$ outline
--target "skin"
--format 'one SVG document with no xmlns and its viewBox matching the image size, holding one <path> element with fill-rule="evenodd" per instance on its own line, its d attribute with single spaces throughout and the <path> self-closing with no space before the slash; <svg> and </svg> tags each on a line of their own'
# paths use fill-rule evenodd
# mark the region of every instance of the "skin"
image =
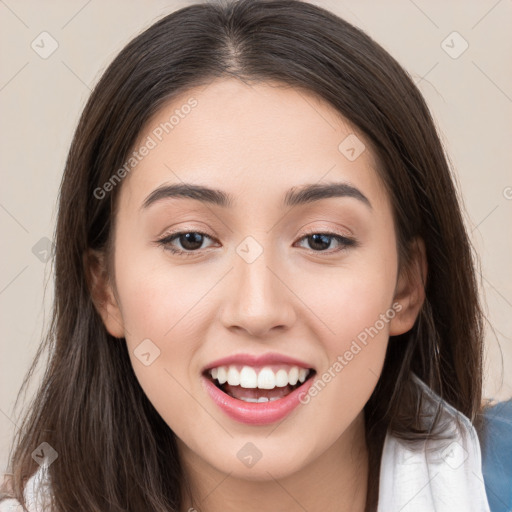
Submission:
<svg viewBox="0 0 512 512">
<path fill-rule="evenodd" d="M 363 408 L 380 377 L 389 337 L 406 332 L 413 326 L 424 298 L 422 278 L 426 274 L 425 251 L 420 239 L 409 273 L 399 272 L 391 204 L 376 170 L 377 164 L 368 141 L 333 108 L 310 93 L 277 84 L 248 85 L 234 79 L 218 79 L 208 85 L 189 90 L 165 105 L 141 132 L 137 146 L 192 96 L 199 102 L 122 182 L 116 219 L 114 263 L 115 274 L 108 281 L 100 265 L 92 267 L 94 301 L 110 334 L 126 339 L 135 374 L 150 401 L 177 436 L 182 463 L 192 487 L 194 502 L 185 500 L 183 511 L 194 505 L 201 511 L 252 510 L 364 511 L 366 498 L 367 460 Z M 200 371 L 211 361 L 236 353 L 258 354 L 276 352 L 304 360 L 317 370 L 317 379 L 348 349 L 355 338 L 394 305 L 399 302 L 401 309 L 307 405 L 300 405 L 283 422 L 266 426 L 247 426 L 227 417 L 202 389 Z M 188 199 L 164 199 L 141 211 L 144 200 L 158 186 L 186 181 L 221 189 L 235 196 L 236 205 L 229 209 Z M 325 181 L 345 181 L 358 188 L 371 201 L 372 209 L 353 197 L 335 197 L 302 206 L 281 208 L 281 201 L 288 188 Z M 173 231 L 209 233 L 193 257 L 176 256 L 154 242 Z M 358 245 L 336 252 L 340 245 L 333 237 L 325 251 L 304 235 L 310 233 L 332 232 L 356 238 Z M 338 150 L 339 143 L 354 132 L 367 148 L 354 162 Z M 150 366 L 144 366 L 132 351 L 147 337 L 162 351 Z M 262 248 L 262 254 L 249 265 L 235 250 L 246 236 L 252 236 Z M 261 459 L 250 469 L 239 460 L 236 453 L 249 441 L 261 451 Z M 92 253 L 101 264 L 103 255 Z M 177 239 L 171 245 L 184 249 Z"/>
</svg>

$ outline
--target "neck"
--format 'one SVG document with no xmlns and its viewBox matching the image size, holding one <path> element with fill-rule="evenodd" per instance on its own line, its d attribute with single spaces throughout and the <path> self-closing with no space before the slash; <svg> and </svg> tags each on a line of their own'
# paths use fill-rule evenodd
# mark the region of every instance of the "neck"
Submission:
<svg viewBox="0 0 512 512">
<path fill-rule="evenodd" d="M 269 479 L 262 481 L 252 481 L 218 471 L 190 450 L 178 440 L 181 460 L 189 487 L 191 496 L 185 493 L 180 511 L 223 512 L 243 510 L 247 512 L 261 512 L 261 510 L 286 510 L 290 512 L 320 512 L 365 512 L 368 472 L 368 452 L 365 437 L 364 413 L 361 413 L 341 436 L 322 454 L 308 465 L 285 477 L 277 479 L 270 477 L 272 471 L 269 467 Z"/>
</svg>

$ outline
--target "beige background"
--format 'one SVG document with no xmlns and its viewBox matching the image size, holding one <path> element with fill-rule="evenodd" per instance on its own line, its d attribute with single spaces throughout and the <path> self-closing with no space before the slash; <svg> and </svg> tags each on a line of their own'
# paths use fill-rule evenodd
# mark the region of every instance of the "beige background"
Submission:
<svg viewBox="0 0 512 512">
<path fill-rule="evenodd" d="M 93 85 L 107 65 L 130 39 L 157 19 L 193 1 L 78 1 L 0 0 L 0 107 L 2 111 L 0 146 L 1 169 L 0 212 L 2 246 L 0 272 L 1 344 L 0 373 L 0 471 L 5 471 L 9 444 L 19 422 L 13 411 L 15 397 L 49 320 L 52 295 L 51 259 L 44 263 L 44 248 L 53 234 L 57 193 L 69 144 L 80 113 Z M 318 0 L 313 2 L 335 12 L 367 32 L 396 58 L 411 74 L 427 100 L 456 171 L 467 212 L 467 223 L 482 264 L 482 287 L 489 324 L 487 332 L 485 396 L 501 399 L 512 397 L 512 180 L 510 147 L 512 139 L 512 36 L 508 29 L 512 15 L 512 0 L 449 1 L 439 0 L 348 1 Z M 48 51 L 53 38 L 59 46 L 44 60 L 30 45 L 42 46 Z M 469 46 L 458 58 L 452 58 L 445 49 L 454 55 L 464 48 L 466 41 Z M 29 390 L 30 396 L 38 382 L 37 376 Z M 39 36 L 45 30 L 51 36 Z"/>
</svg>

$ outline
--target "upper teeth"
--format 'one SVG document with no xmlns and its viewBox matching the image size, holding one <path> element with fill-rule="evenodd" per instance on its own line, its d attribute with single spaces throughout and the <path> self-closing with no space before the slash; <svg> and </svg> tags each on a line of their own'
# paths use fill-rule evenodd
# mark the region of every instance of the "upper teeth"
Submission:
<svg viewBox="0 0 512 512">
<path fill-rule="evenodd" d="M 247 366 L 243 366 L 240 371 L 236 366 L 222 366 L 217 368 L 213 368 L 209 370 L 210 375 L 221 384 L 227 383 L 233 386 L 239 386 L 246 388 L 272 389 L 275 387 L 284 387 L 288 385 L 295 385 L 299 380 L 302 384 L 306 379 L 311 370 L 292 365 L 288 370 L 281 368 L 275 372 L 271 367 L 263 367 L 258 373 L 253 367 Z"/>
</svg>

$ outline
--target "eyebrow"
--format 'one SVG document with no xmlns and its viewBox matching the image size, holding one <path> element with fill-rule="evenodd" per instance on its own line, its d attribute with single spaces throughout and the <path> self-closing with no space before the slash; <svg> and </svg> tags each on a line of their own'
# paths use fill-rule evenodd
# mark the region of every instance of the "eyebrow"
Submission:
<svg viewBox="0 0 512 512">
<path fill-rule="evenodd" d="M 235 202 L 234 197 L 230 194 L 218 189 L 213 189 L 205 186 L 186 183 L 164 185 L 156 189 L 149 194 L 143 203 L 141 209 L 147 209 L 153 204 L 162 200 L 172 198 L 184 198 L 191 199 L 225 208 L 230 208 L 234 206 Z M 368 198 L 357 188 L 347 183 L 341 182 L 330 182 L 332 183 L 312 184 L 308 184 L 292 188 L 287 191 L 283 199 L 283 207 L 289 206 L 289 207 L 308 204 L 324 199 L 336 197 L 347 197 L 359 200 L 372 210 L 372 206 Z"/>
</svg>

